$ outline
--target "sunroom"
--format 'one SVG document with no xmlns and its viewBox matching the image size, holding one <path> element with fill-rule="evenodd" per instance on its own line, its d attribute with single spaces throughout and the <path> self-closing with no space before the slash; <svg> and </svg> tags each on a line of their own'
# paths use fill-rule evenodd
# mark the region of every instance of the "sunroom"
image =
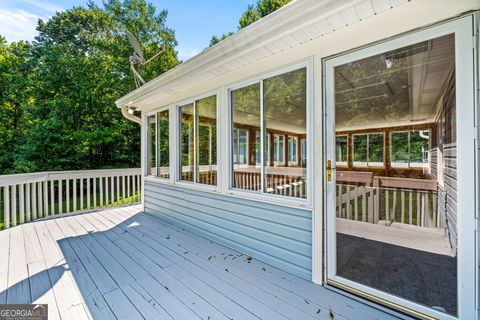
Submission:
<svg viewBox="0 0 480 320">
<path fill-rule="evenodd" d="M 305 0 L 294 2 L 118 100 L 117 104 L 127 117 L 142 123 L 144 211 L 290 273 L 342 293 L 420 318 L 473 319 L 478 316 L 478 250 L 476 202 L 476 95 L 478 50 L 472 36 L 478 23 L 478 4 L 474 1 L 361 1 L 319 2 Z"/>
</svg>

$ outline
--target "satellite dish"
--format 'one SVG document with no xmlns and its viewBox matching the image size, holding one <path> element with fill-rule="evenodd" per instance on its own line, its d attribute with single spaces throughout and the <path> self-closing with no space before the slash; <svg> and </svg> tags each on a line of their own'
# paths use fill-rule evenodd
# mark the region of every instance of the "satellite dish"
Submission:
<svg viewBox="0 0 480 320">
<path fill-rule="evenodd" d="M 146 82 L 137 70 L 136 65 L 144 66 L 150 62 L 160 54 L 166 50 L 162 45 L 162 49 L 152 57 L 145 61 L 142 50 L 140 44 L 136 38 L 128 30 L 124 30 L 129 42 L 133 49 L 133 54 L 129 57 L 130 65 L 135 81 L 137 88 L 146 83 Z"/>
</svg>

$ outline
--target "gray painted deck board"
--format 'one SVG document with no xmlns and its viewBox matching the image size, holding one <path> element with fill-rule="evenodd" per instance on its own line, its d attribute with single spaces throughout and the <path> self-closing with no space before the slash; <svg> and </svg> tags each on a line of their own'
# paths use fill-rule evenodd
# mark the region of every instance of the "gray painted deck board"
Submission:
<svg viewBox="0 0 480 320">
<path fill-rule="evenodd" d="M 5 304 L 7 299 L 8 277 L 10 249 L 10 232 L 0 232 L 0 250 L 3 254 L 3 256 L 0 260 L 0 270 L 3 270 L 0 273 L 0 304 Z"/>
<path fill-rule="evenodd" d="M 147 215 L 138 215 L 134 218 L 157 235 L 167 236 L 178 244 L 183 245 L 185 250 L 190 250 L 190 252 L 195 252 L 202 258 L 216 264 L 224 266 L 237 275 L 242 276 L 244 280 L 271 292 L 275 292 L 275 294 L 293 305 L 304 305 L 301 307 L 315 313 L 320 309 L 331 309 L 335 313 L 333 306 L 337 306 L 341 309 L 343 301 L 337 302 L 339 295 L 320 287 L 308 281 L 299 279 L 299 278 L 253 259 L 248 263 L 247 257 L 214 242 L 184 230 L 171 224 L 164 222 L 160 219 L 153 220 Z M 378 319 L 383 319 L 387 317 L 382 311 L 372 311 L 369 307 L 364 314 L 363 305 L 357 302 L 351 301 L 349 306 L 353 310 L 343 310 L 342 314 L 355 319 L 371 319 L 373 315 L 378 317 Z M 131 217 L 130 209 L 121 209 L 120 212 L 125 218 Z M 277 277 L 268 277 L 272 271 L 280 275 Z M 325 295 L 332 297 L 332 299 L 318 298 Z M 260 266 L 254 269 L 250 267 L 258 264 Z M 187 241 L 182 241 L 174 238 L 183 238 Z M 324 292 L 319 292 L 319 288 L 324 290 Z M 244 269 L 237 266 L 241 265 Z M 355 304 L 357 308 L 353 307 Z"/>
<path fill-rule="evenodd" d="M 30 290 L 30 301 L 37 303 L 49 305 L 49 319 L 60 319 L 58 308 L 53 291 L 50 290 L 51 284 L 37 234 L 33 224 L 24 224 L 23 229 L 25 240 L 26 253 Z"/>
<path fill-rule="evenodd" d="M 64 254 L 60 248 L 59 241 L 64 237 L 57 233 L 50 231 L 44 221 L 34 223 L 42 250 L 48 274 L 52 285 L 52 289 L 56 298 L 57 304 L 61 318 L 80 319 L 90 319 L 91 317 L 84 303 L 83 297 L 80 292 L 72 274 L 72 269 L 70 269 L 68 263 Z"/>
<path fill-rule="evenodd" d="M 27 303 L 30 299 L 30 288 L 29 281 L 23 281 L 28 278 L 28 273 L 23 228 L 22 226 L 12 230 L 10 238 L 11 243 L 15 244 L 15 248 L 11 248 L 10 252 L 9 267 L 8 280 L 7 303 L 12 304 Z"/>
<path fill-rule="evenodd" d="M 199 319 L 331 319 L 330 311 L 336 319 L 395 319 L 393 316 L 278 269 L 211 241 L 150 215 L 141 214 L 138 207 L 125 207 L 79 215 L 65 216 L 30 223 L 0 232 L 0 246 L 5 258 L 0 260 L 0 266 L 5 271 L 0 274 L 0 303 L 7 301 L 48 303 L 51 319 L 164 319 L 168 320 Z"/>
</svg>

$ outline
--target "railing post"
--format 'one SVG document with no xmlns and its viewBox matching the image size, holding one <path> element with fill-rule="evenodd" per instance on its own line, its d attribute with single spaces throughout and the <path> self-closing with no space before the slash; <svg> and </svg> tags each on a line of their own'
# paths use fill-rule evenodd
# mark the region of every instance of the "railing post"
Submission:
<svg viewBox="0 0 480 320">
<path fill-rule="evenodd" d="M 102 207 L 103 205 L 103 177 L 100 177 L 99 180 L 100 197 L 100 200 L 99 207 Z"/>
<path fill-rule="evenodd" d="M 112 175 L 110 178 L 111 182 L 110 180 L 111 188 L 110 190 L 111 202 L 112 207 L 114 204 L 114 178 Z"/>
<path fill-rule="evenodd" d="M 4 189 L 4 227 L 5 229 L 10 227 L 10 205 L 9 186 L 5 186 Z"/>
<path fill-rule="evenodd" d="M 133 191 L 132 196 L 132 203 L 133 203 L 137 202 L 135 201 L 136 185 L 136 175 L 133 175 L 132 178 L 132 187 Z"/>
<path fill-rule="evenodd" d="M 58 182 L 58 198 L 59 214 L 62 214 L 63 212 L 63 193 L 62 186 L 63 182 L 62 179 L 59 179 Z"/>
<path fill-rule="evenodd" d="M 39 217 L 43 217 L 43 186 L 42 182 L 39 182 L 37 183 L 38 187 L 38 205 Z"/>
<path fill-rule="evenodd" d="M 31 196 L 30 187 L 30 183 L 27 183 L 26 186 L 26 197 L 27 195 L 26 204 L 26 220 L 27 222 L 31 221 Z"/>
<path fill-rule="evenodd" d="M 36 182 L 33 182 L 32 185 L 31 192 L 31 196 L 32 214 L 32 219 L 35 220 L 37 219 L 37 208 L 38 200 L 36 186 Z"/>
<path fill-rule="evenodd" d="M 91 205 L 90 202 L 90 178 L 88 178 L 86 179 L 87 189 L 87 210 L 90 210 Z"/>
<path fill-rule="evenodd" d="M 24 184 L 20 184 L 19 187 L 19 204 L 20 208 L 19 216 L 20 214 L 19 221 L 20 219 L 20 224 L 23 224 L 25 221 L 25 205 L 24 190 L 25 186 Z"/>
<path fill-rule="evenodd" d="M 51 205 L 50 209 L 51 215 L 54 215 L 55 213 L 55 207 L 54 196 L 55 198 L 54 189 L 54 181 L 52 180 L 50 180 L 50 197 Z"/>
<path fill-rule="evenodd" d="M 93 208 L 95 209 L 97 206 L 96 199 L 97 201 L 96 192 L 97 194 L 96 182 L 97 178 L 95 176 L 93 179 Z"/>
<path fill-rule="evenodd" d="M 70 210 L 70 179 L 67 178 L 66 181 L 66 212 L 69 212 Z M 76 201 L 76 196 L 74 192 L 72 199 L 74 203 L 74 208 L 75 206 Z M 73 184 L 75 184 L 75 179 L 73 179 Z M 75 212 L 75 209 L 74 210 Z"/>
<path fill-rule="evenodd" d="M 78 196 L 77 189 L 77 179 L 74 178 L 73 181 L 73 210 L 74 212 L 77 211 L 77 194 Z"/>
<path fill-rule="evenodd" d="M 43 197 L 44 212 L 44 216 L 48 216 L 48 183 L 46 179 L 43 183 Z"/>
<path fill-rule="evenodd" d="M 84 208 L 84 187 L 83 178 L 80 178 L 79 190 L 80 194 L 80 210 L 83 210 Z"/>
<path fill-rule="evenodd" d="M 12 197 L 11 195 L 12 202 L 12 212 L 11 216 L 12 224 L 14 226 L 18 225 L 17 224 L 17 186 L 16 184 L 12 186 Z"/>
<path fill-rule="evenodd" d="M 130 194 L 131 188 L 130 184 L 131 182 L 131 177 L 129 174 L 127 177 L 127 191 L 128 199 L 127 203 L 131 203 L 131 198 L 130 200 L 131 192 Z"/>
<path fill-rule="evenodd" d="M 125 195 L 126 197 L 125 188 L 125 175 L 123 175 L 122 178 L 122 204 L 125 204 L 126 202 L 126 200 Z"/>
</svg>

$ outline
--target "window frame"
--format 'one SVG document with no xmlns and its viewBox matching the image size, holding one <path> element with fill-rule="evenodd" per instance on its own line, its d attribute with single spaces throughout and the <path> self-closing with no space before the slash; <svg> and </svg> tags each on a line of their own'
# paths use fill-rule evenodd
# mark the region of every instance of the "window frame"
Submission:
<svg viewBox="0 0 480 320">
<path fill-rule="evenodd" d="M 240 165 L 244 164 L 248 164 L 249 158 L 250 157 L 249 150 L 249 138 L 250 138 L 249 134 L 250 134 L 249 130 L 238 128 L 233 128 L 233 132 L 234 131 L 238 132 L 237 137 L 236 135 L 237 141 L 237 160 L 236 164 L 234 161 L 234 164 Z M 242 131 L 246 133 L 246 146 L 245 159 L 245 163 L 241 163 L 238 161 L 238 157 L 240 154 L 240 132 Z M 232 142 L 232 149 L 233 151 L 233 146 L 234 144 Z M 232 152 L 232 156 L 233 158 L 233 154 Z M 235 137 L 231 137 L 234 138 L 236 138 Z"/>
<path fill-rule="evenodd" d="M 385 161 L 386 145 L 385 132 L 367 132 L 363 133 L 356 133 L 351 135 L 352 151 L 352 166 L 355 168 L 385 168 Z M 383 135 L 383 158 L 382 156 L 383 161 L 379 164 L 380 162 L 369 161 L 370 153 L 370 135 L 378 135 Z M 355 136 L 364 136 L 367 135 L 367 161 L 363 162 L 355 161 Z M 348 145 L 348 139 L 347 142 Z M 347 155 L 348 157 L 348 152 Z"/>
<path fill-rule="evenodd" d="M 144 125 L 143 132 L 145 139 L 145 151 L 141 153 L 145 157 L 143 162 L 145 168 L 142 172 L 144 179 L 156 181 L 160 181 L 166 183 L 173 183 L 172 169 L 174 171 L 174 164 L 172 161 L 172 150 L 174 146 L 172 146 L 172 121 L 174 117 L 172 113 L 172 105 L 166 105 L 161 107 L 147 113 L 143 114 L 143 121 Z M 159 163 L 158 150 L 159 137 L 158 124 L 158 113 L 163 112 L 168 110 L 169 124 L 169 178 L 163 178 L 158 176 L 158 167 Z M 155 165 L 156 171 L 154 176 L 148 174 L 148 163 L 150 160 L 146 157 L 148 148 L 147 144 L 149 137 L 149 128 L 148 117 L 155 116 L 155 129 L 156 133 L 155 138 L 156 138 L 155 149 Z"/>
<path fill-rule="evenodd" d="M 256 76 L 243 80 L 235 82 L 225 86 L 225 92 L 227 96 L 227 122 L 225 136 L 227 138 L 226 149 L 227 169 L 225 173 L 224 180 L 227 194 L 253 200 L 262 201 L 274 204 L 312 209 L 313 205 L 314 192 L 313 161 L 312 157 L 313 149 L 314 131 L 313 124 L 314 120 L 313 115 L 313 58 L 311 57 L 259 74 Z M 233 116 L 231 95 L 232 91 L 256 84 L 260 84 L 260 122 L 262 125 L 265 121 L 263 111 L 263 80 L 297 70 L 302 68 L 306 68 L 306 153 L 307 157 L 306 162 L 306 177 L 308 182 L 306 188 L 307 198 L 298 198 L 268 193 L 263 191 L 263 178 L 261 180 L 261 191 L 256 191 L 233 188 L 232 141 L 232 118 Z M 259 164 L 261 169 L 261 177 L 265 175 L 264 156 L 264 148 L 260 147 L 262 163 Z M 265 142 L 266 128 L 260 128 L 260 140 Z"/>
<path fill-rule="evenodd" d="M 419 169 L 430 168 L 430 162 L 425 163 L 413 162 L 410 160 L 411 156 L 411 143 L 410 136 L 412 131 L 428 131 L 429 135 L 428 144 L 428 149 L 430 153 L 431 145 L 431 128 L 421 130 L 419 129 L 406 130 L 390 131 L 389 134 L 390 142 L 392 141 L 392 134 L 399 133 L 408 133 L 408 160 L 403 166 L 402 163 L 395 162 L 392 160 L 393 156 L 393 146 L 391 142 L 390 144 L 390 167 L 397 169 Z"/>
<path fill-rule="evenodd" d="M 220 117 L 219 111 L 220 97 L 221 92 L 218 90 L 214 90 L 203 94 L 197 95 L 187 99 L 174 103 L 175 123 L 174 131 L 175 137 L 174 154 L 175 160 L 174 177 L 173 181 L 175 185 L 201 190 L 218 192 L 221 187 L 219 172 L 221 168 L 219 161 L 221 159 L 220 154 L 221 150 L 220 133 L 221 130 L 219 121 Z M 216 120 L 217 126 L 216 139 L 217 143 L 216 147 L 217 151 L 216 167 L 217 173 L 217 185 L 211 185 L 196 182 L 198 169 L 197 161 L 198 157 L 197 152 L 197 148 L 196 133 L 194 136 L 194 168 L 193 173 L 194 181 L 180 180 L 181 160 L 181 146 L 180 148 L 182 133 L 181 131 L 182 127 L 180 123 L 181 119 L 181 107 L 192 103 L 194 107 L 194 130 L 197 131 L 196 114 L 196 101 L 210 97 L 215 95 L 216 107 Z"/>
</svg>

